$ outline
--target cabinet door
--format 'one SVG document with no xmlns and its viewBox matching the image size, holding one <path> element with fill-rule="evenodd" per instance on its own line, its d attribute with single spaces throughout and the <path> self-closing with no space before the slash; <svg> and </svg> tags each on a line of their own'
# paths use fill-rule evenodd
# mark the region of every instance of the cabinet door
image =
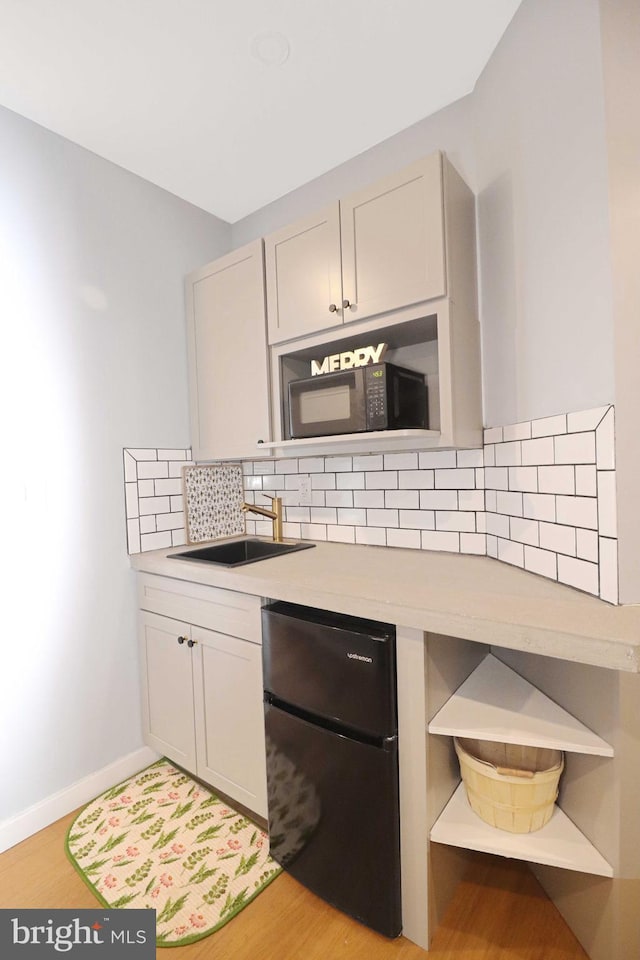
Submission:
<svg viewBox="0 0 640 960">
<path fill-rule="evenodd" d="M 265 238 L 266 275 L 269 342 L 273 343 L 287 340 L 340 324 L 342 320 L 339 205 L 335 203 L 322 211 L 286 227 Z"/>
<path fill-rule="evenodd" d="M 191 424 L 193 455 L 195 460 L 229 459 L 240 457 L 256 457 L 259 453 L 258 442 L 270 440 L 270 424 L 264 288 L 263 241 L 258 240 L 202 268 L 187 278 L 187 320 Z"/>
<path fill-rule="evenodd" d="M 196 772 L 196 757 L 193 697 L 192 652 L 187 643 L 191 636 L 191 628 L 188 624 L 147 612 L 139 612 L 139 627 L 144 741 L 151 747 L 192 772 Z"/>
<path fill-rule="evenodd" d="M 442 172 L 442 156 L 436 153 L 373 185 L 351 195 L 341 202 L 343 297 L 350 305 L 345 311 L 344 321 L 361 319 L 410 304 L 442 296 L 446 293 Z"/>
<path fill-rule="evenodd" d="M 194 648 L 195 697 L 198 752 L 198 775 L 204 780 L 263 817 L 267 816 L 265 747 L 261 655 L 261 645 L 194 626 L 193 637 L 197 644 Z"/>
</svg>

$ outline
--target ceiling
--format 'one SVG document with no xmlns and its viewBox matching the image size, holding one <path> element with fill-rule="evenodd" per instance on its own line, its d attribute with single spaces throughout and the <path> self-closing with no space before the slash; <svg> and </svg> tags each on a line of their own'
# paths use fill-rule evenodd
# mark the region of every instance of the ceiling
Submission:
<svg viewBox="0 0 640 960">
<path fill-rule="evenodd" d="M 521 0 L 41 0 L 0 0 L 0 104 L 232 223 L 470 92 Z"/>
</svg>

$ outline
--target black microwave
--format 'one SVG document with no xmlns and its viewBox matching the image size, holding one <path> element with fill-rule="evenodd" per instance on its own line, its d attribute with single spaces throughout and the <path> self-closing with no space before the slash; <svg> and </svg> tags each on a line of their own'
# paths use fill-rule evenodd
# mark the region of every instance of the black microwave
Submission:
<svg viewBox="0 0 640 960">
<path fill-rule="evenodd" d="M 289 382 L 289 414 L 291 439 L 393 429 L 427 428 L 427 393 L 424 375 L 387 362 L 383 362 Z"/>
</svg>

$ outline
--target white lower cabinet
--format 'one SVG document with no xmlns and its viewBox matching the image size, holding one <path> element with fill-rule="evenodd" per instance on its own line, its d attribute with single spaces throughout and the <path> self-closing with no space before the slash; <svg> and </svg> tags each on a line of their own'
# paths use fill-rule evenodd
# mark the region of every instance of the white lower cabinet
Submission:
<svg viewBox="0 0 640 960">
<path fill-rule="evenodd" d="M 141 575 L 140 586 L 141 608 L 139 618 L 144 740 L 148 745 L 263 818 L 267 814 L 264 721 L 262 703 L 262 672 L 260 634 L 260 598 L 155 576 Z M 167 608 L 176 607 L 186 619 L 175 619 L 166 615 Z M 246 636 L 232 635 L 222 631 L 230 627 Z M 210 625 L 217 622 L 221 630 L 210 629 Z"/>
</svg>

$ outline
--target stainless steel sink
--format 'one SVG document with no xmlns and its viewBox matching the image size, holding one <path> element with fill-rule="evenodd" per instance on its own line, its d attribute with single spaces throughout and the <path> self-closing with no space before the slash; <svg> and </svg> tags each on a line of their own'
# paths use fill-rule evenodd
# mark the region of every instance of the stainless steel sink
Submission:
<svg viewBox="0 0 640 960">
<path fill-rule="evenodd" d="M 243 565 L 314 547 L 314 543 L 294 542 L 294 543 L 266 541 L 255 539 L 246 539 L 215 544 L 168 555 L 169 558 L 233 566 Z"/>
</svg>

